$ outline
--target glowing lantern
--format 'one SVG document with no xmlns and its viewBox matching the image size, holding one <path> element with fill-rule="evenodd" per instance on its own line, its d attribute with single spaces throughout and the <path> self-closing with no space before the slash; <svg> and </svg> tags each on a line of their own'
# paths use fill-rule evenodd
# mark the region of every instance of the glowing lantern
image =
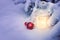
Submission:
<svg viewBox="0 0 60 40">
<path fill-rule="evenodd" d="M 31 18 L 34 19 L 32 21 L 34 22 L 35 28 L 45 30 L 43 29 L 48 29 L 49 28 L 48 23 L 49 16 L 50 16 L 48 12 L 44 10 L 38 10 L 32 14 L 34 14 L 35 15 Z"/>
</svg>

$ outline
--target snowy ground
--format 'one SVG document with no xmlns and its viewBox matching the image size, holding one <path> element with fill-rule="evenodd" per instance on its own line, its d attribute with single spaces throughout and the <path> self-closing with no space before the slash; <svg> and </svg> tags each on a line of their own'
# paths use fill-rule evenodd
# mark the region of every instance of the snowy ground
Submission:
<svg viewBox="0 0 60 40">
<path fill-rule="evenodd" d="M 52 29 L 46 32 L 44 32 L 44 33 L 37 30 L 27 30 L 25 26 L 24 27 L 24 23 L 26 19 L 25 20 L 26 16 L 24 10 L 24 4 L 14 5 L 14 3 L 12 1 L 8 0 L 0 0 L 0 6 L 1 4 L 0 9 L 0 40 L 59 40 L 58 36 L 57 36 L 60 32 L 59 33 L 60 29 L 60 21 L 56 24 Z M 55 11 L 56 10 L 54 14 L 53 15 L 53 16 L 58 18 L 60 20 L 60 15 L 59 12 L 60 14 L 59 9 L 60 9 L 57 5 L 56 7 Z M 58 10 L 58 11 L 57 12 L 57 10 Z"/>
</svg>

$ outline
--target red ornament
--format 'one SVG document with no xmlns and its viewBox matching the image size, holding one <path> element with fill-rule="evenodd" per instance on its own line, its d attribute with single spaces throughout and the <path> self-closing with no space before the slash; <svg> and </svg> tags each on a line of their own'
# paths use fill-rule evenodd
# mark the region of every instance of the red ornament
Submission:
<svg viewBox="0 0 60 40">
<path fill-rule="evenodd" d="M 25 22 L 25 26 L 28 27 L 26 28 L 32 30 L 34 28 L 34 24 L 31 22 L 27 22 L 29 23 Z"/>
<path fill-rule="evenodd" d="M 26 25 L 24 26 L 27 26 L 27 22 L 23 23 Z"/>
</svg>

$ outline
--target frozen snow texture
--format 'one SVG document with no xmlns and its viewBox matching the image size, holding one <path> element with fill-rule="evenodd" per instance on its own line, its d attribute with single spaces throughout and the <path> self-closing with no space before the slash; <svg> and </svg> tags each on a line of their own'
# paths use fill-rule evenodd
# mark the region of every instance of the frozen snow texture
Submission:
<svg viewBox="0 0 60 40">
<path fill-rule="evenodd" d="M 28 10 L 29 5 L 31 4 L 31 0 L 27 0 L 25 4 L 25 12 L 29 11 Z"/>
</svg>

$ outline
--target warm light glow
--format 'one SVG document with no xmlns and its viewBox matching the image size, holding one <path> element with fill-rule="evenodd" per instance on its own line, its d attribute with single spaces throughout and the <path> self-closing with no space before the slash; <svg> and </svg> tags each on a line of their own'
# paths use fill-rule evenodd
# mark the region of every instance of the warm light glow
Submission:
<svg viewBox="0 0 60 40">
<path fill-rule="evenodd" d="M 42 30 L 50 28 L 48 26 L 48 22 L 49 16 L 48 12 L 44 11 L 39 11 L 37 12 L 36 11 L 36 15 L 38 13 L 39 14 L 35 17 L 33 18 L 35 18 L 34 21 L 35 27 L 38 29 L 42 29 Z"/>
<path fill-rule="evenodd" d="M 48 17 L 37 16 L 35 22 L 35 26 L 39 29 L 44 29 L 48 28 L 47 21 L 48 21 Z"/>
</svg>

